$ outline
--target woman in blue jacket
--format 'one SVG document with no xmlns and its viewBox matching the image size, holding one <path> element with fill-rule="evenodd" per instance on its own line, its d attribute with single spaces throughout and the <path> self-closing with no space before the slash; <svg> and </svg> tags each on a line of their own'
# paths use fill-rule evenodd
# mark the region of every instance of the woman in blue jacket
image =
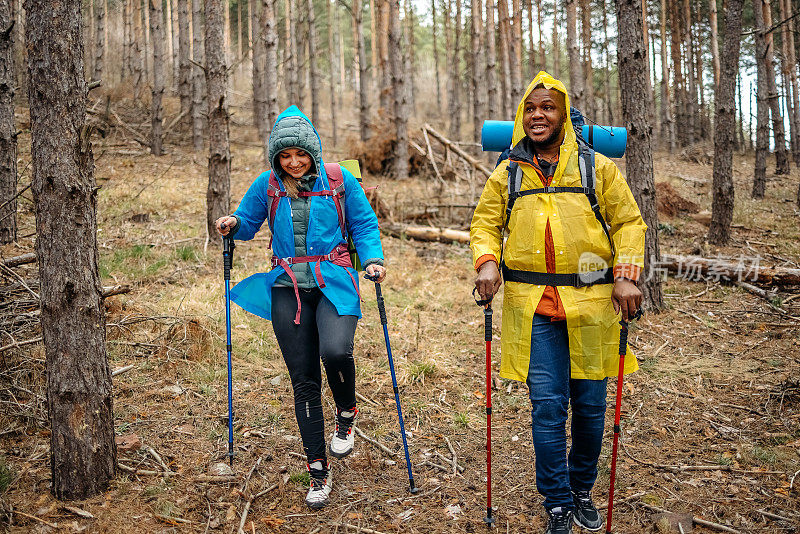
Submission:
<svg viewBox="0 0 800 534">
<path fill-rule="evenodd" d="M 350 234 L 367 273 L 381 282 L 386 275 L 377 219 L 359 183 L 351 173 L 341 168 L 342 186 L 335 188 L 322 160 L 320 137 L 308 118 L 294 105 L 277 117 L 269 138 L 268 154 L 272 169 L 261 174 L 250 187 L 235 212 L 216 221 L 217 230 L 223 235 L 232 232 L 236 240 L 251 240 L 266 220 L 272 226 L 272 271 L 253 275 L 236 285 L 231 292 L 232 300 L 246 310 L 271 321 L 281 351 L 290 375 L 294 394 L 295 411 L 312 481 L 305 503 L 314 509 L 327 505 L 332 484 L 326 450 L 321 392 L 321 359 L 336 406 L 336 423 L 329 450 L 332 456 L 340 458 L 349 454 L 353 447 L 352 426 L 357 413 L 353 345 L 356 322 L 361 315 L 357 272 L 352 268 L 344 234 Z"/>
</svg>

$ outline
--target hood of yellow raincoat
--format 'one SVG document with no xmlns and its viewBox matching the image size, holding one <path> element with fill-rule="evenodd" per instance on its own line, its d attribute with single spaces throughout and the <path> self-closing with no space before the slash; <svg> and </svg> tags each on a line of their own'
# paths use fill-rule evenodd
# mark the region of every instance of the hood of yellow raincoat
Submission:
<svg viewBox="0 0 800 534">
<path fill-rule="evenodd" d="M 523 114 L 525 101 L 536 86 L 542 85 L 549 90 L 552 89 L 558 91 L 564 95 L 565 107 L 563 111 L 566 117 L 564 125 L 565 135 L 562 145 L 572 144 L 577 142 L 575 131 L 571 121 L 570 112 L 570 100 L 566 88 L 562 82 L 555 78 L 545 71 L 540 71 L 527 88 L 518 106 L 515 118 L 512 139 L 512 146 L 516 146 L 526 135 L 523 126 Z"/>
</svg>

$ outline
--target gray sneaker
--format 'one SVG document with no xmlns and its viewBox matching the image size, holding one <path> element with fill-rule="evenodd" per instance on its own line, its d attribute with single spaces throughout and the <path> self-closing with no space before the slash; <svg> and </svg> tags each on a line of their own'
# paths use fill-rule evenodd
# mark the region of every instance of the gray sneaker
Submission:
<svg viewBox="0 0 800 534">
<path fill-rule="evenodd" d="M 603 520 L 600 514 L 594 505 L 591 498 L 590 491 L 573 491 L 571 492 L 575 509 L 573 517 L 575 524 L 590 531 L 597 531 L 601 529 L 603 525 Z"/>
<path fill-rule="evenodd" d="M 547 510 L 548 522 L 545 532 L 545 534 L 571 534 L 573 521 L 573 511 L 561 507 L 557 507 L 552 509 Z"/>
</svg>

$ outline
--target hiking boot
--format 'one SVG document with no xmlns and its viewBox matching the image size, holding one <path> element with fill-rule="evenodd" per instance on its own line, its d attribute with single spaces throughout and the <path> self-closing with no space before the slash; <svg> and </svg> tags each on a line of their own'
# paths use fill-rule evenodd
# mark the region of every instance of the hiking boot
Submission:
<svg viewBox="0 0 800 534">
<path fill-rule="evenodd" d="M 575 524 L 590 531 L 597 531 L 601 529 L 603 525 L 603 520 L 600 514 L 594 505 L 591 498 L 590 491 L 573 491 L 571 492 L 575 508 L 574 515 L 574 520 Z"/>
<path fill-rule="evenodd" d="M 560 507 L 547 510 L 548 522 L 545 534 L 572 534 L 573 515 L 573 511 Z"/>
<path fill-rule="evenodd" d="M 353 425 L 358 411 L 355 407 L 351 410 L 343 411 L 337 408 L 335 429 L 329 446 L 329 450 L 332 456 L 338 459 L 346 457 L 352 452 L 354 444 Z"/>
<path fill-rule="evenodd" d="M 310 476 L 310 485 L 308 493 L 305 499 L 306 505 L 313 509 L 320 509 L 327 505 L 332 488 L 332 479 L 329 468 L 330 464 L 325 465 L 322 460 L 316 460 L 307 466 Z"/>
</svg>

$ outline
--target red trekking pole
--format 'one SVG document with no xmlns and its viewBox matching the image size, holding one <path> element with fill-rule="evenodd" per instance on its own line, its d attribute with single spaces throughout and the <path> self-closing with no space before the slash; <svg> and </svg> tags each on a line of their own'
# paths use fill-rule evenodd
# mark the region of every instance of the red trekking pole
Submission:
<svg viewBox="0 0 800 534">
<path fill-rule="evenodd" d="M 491 299 L 481 300 L 475 298 L 476 287 L 473 291 L 473 296 L 477 304 L 484 307 L 485 329 L 484 327 L 486 352 L 486 401 L 487 435 L 486 447 L 487 453 L 487 495 L 486 516 L 484 520 L 488 528 L 494 526 L 495 520 L 493 516 L 493 511 L 491 503 L 491 417 L 492 413 L 491 394 L 491 351 L 492 329 L 492 314 Z"/>
<path fill-rule="evenodd" d="M 613 503 L 616 472 L 616 464 L 618 449 L 618 443 L 620 432 L 621 405 L 622 389 L 624 373 L 624 362 L 627 350 L 628 326 L 628 322 L 624 320 L 620 320 L 619 366 L 616 395 L 613 443 L 608 507 L 607 509 L 606 534 L 610 534 L 612 525 Z M 631 317 L 631 321 L 637 319 L 641 316 L 641 310 L 639 310 Z"/>
</svg>

